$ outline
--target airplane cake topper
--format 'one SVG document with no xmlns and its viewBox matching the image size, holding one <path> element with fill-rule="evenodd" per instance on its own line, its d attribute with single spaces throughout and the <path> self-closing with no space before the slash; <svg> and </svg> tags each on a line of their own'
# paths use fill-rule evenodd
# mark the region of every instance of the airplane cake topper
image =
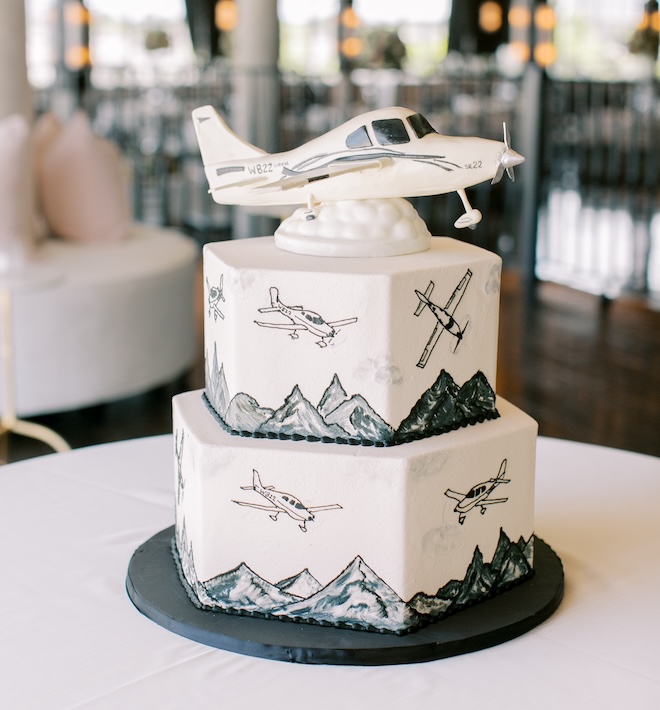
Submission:
<svg viewBox="0 0 660 710">
<path fill-rule="evenodd" d="M 219 204 L 248 206 L 305 205 L 282 223 L 275 235 L 278 246 L 291 251 L 334 256 L 376 256 L 402 254 L 428 249 L 430 236 L 422 220 L 404 198 L 457 192 L 466 211 L 454 222 L 457 228 L 474 227 L 483 219 L 479 210 L 471 208 L 465 189 L 487 180 L 498 183 L 505 171 L 513 181 L 513 169 L 525 159 L 510 147 L 510 138 L 505 124 L 503 141 L 440 135 L 421 114 L 402 107 L 385 108 L 365 113 L 290 151 L 270 154 L 239 138 L 229 127 L 213 107 L 207 105 L 193 110 L 193 120 L 211 196 Z M 379 235 L 379 240 L 364 238 L 366 227 Z"/>
</svg>

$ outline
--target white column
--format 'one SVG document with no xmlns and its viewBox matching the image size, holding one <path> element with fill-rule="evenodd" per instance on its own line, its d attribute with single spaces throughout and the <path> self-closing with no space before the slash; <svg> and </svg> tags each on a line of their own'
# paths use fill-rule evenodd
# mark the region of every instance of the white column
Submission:
<svg viewBox="0 0 660 710">
<path fill-rule="evenodd" d="M 32 114 L 30 90 L 28 82 L 25 46 L 26 41 L 24 0 L 2 0 L 2 5 L 0 23 L 0 119 L 15 113 L 21 113 L 29 120 Z"/>
<path fill-rule="evenodd" d="M 277 148 L 279 135 L 279 78 L 278 69 L 279 47 L 279 29 L 277 13 L 277 0 L 237 0 L 238 23 L 234 31 L 232 50 L 233 82 L 234 91 L 231 106 L 231 123 L 234 130 L 239 136 L 262 149 L 271 152 Z M 235 208 L 233 230 L 235 238 L 266 236 L 272 231 L 272 220 L 252 216 L 242 208 Z"/>
<path fill-rule="evenodd" d="M 32 108 L 31 91 L 28 81 L 26 55 L 26 28 L 24 0 L 2 0 L 0 14 L 0 121 L 3 127 L 2 151 L 6 161 L 2 168 L 5 172 L 0 181 L 4 193 L 0 197 L 0 275 L 15 272 L 22 269 L 32 249 L 33 199 L 33 187 L 31 159 L 25 140 L 14 119 L 9 123 L 3 120 L 15 114 L 22 115 L 29 125 L 32 119 Z M 12 142 L 20 139 L 21 145 Z"/>
</svg>

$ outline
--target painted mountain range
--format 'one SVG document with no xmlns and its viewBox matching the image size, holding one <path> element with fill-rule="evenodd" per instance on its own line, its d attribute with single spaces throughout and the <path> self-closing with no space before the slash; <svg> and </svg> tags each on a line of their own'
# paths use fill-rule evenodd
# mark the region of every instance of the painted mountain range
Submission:
<svg viewBox="0 0 660 710">
<path fill-rule="evenodd" d="M 419 593 L 406 603 L 358 556 L 334 579 L 323 588 L 306 568 L 299 574 L 277 583 L 268 582 L 244 564 L 204 582 L 197 581 L 192 551 L 185 540 L 178 540 L 179 568 L 185 577 L 184 584 L 197 597 L 198 605 L 205 609 L 356 629 L 403 634 L 412 632 L 434 621 L 500 593 L 532 575 L 533 536 L 527 543 L 522 539 L 513 544 L 501 529 L 497 548 L 490 563 L 486 563 L 477 546 L 463 579 L 449 581 L 434 595 Z"/>
<path fill-rule="evenodd" d="M 207 357 L 205 398 L 229 432 L 260 437 L 318 440 L 344 443 L 389 446 L 435 435 L 499 416 L 495 406 L 495 393 L 481 370 L 460 387 L 449 374 L 443 369 L 434 384 L 423 394 L 396 431 L 379 415 L 361 394 L 348 395 L 336 374 L 324 392 L 318 405 L 314 407 L 296 384 L 279 408 L 273 409 L 261 406 L 250 394 L 239 393 L 230 399 L 223 366 L 219 366 L 215 351 L 212 364 Z"/>
</svg>

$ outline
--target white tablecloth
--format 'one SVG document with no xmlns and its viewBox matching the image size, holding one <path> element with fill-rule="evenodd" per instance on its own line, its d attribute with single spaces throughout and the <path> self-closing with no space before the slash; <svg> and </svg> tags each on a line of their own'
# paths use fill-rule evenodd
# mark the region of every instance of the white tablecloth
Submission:
<svg viewBox="0 0 660 710">
<path fill-rule="evenodd" d="M 94 447 L 34 459 L 0 468 L 0 537 L 3 549 L 0 591 L 0 708 L 260 708 L 434 708 L 660 708 L 660 514 L 660 459 L 603 448 L 548 439 L 539 440 L 538 455 L 536 532 L 562 557 L 566 575 L 565 601 L 547 622 L 520 638 L 476 653 L 422 664 L 384 667 L 305 666 L 248 657 L 206 647 L 170 633 L 138 613 L 125 594 L 126 566 L 139 544 L 173 522 L 173 466 L 171 437 L 165 436 Z"/>
</svg>

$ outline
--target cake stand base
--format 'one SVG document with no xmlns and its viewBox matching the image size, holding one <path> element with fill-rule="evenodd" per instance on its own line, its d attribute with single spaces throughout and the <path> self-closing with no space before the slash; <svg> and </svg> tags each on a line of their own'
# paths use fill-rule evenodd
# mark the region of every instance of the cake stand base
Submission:
<svg viewBox="0 0 660 710">
<path fill-rule="evenodd" d="M 296 663 L 347 665 L 383 665 L 423 662 L 462 654 L 494 646 L 519 636 L 545 621 L 559 606 L 563 595 L 564 579 L 562 563 L 552 549 L 539 538 L 535 539 L 535 574 L 533 578 L 502 594 L 430 625 L 414 633 L 405 636 L 342 629 L 235 615 L 198 609 L 189 599 L 180 580 L 171 552 L 172 526 L 155 535 L 136 550 L 130 562 L 127 577 L 127 591 L 136 608 L 150 619 L 174 633 L 207 645 L 242 654 Z"/>
</svg>

